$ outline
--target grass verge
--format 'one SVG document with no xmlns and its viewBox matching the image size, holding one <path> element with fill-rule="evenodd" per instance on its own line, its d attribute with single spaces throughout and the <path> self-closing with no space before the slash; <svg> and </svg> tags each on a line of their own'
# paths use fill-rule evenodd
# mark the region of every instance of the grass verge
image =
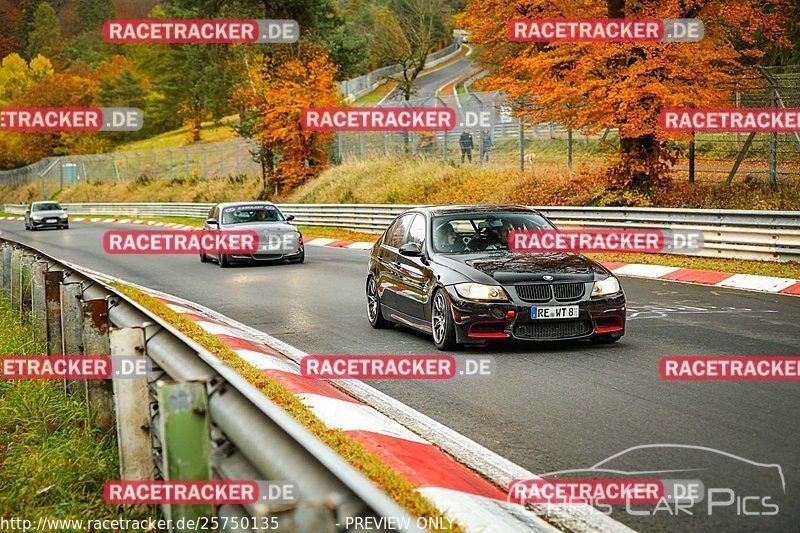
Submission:
<svg viewBox="0 0 800 533">
<path fill-rule="evenodd" d="M 0 517 L 9 518 L 13 517 L 36 521 L 40 517 L 59 519 L 142 519 L 148 517 L 146 507 L 128 508 L 121 513 L 119 507 L 103 503 L 103 486 L 106 481 L 119 478 L 119 471 L 116 440 L 113 434 L 109 435 L 92 428 L 86 403 L 64 395 L 62 381 L 36 380 L 20 381 L 0 380 L 0 488 Z M 0 355 L 42 355 L 46 349 L 37 339 L 29 319 L 10 309 L 8 300 L 0 297 Z"/>
<path fill-rule="evenodd" d="M 414 486 L 385 464 L 375 455 L 368 451 L 358 442 L 339 430 L 331 429 L 326 426 L 294 395 L 278 383 L 240 358 L 237 354 L 218 339 L 204 330 L 194 322 L 169 308 L 161 302 L 137 289 L 115 282 L 115 288 L 168 322 L 215 355 L 226 364 L 234 369 L 269 398 L 284 409 L 316 436 L 377 485 L 401 506 L 413 516 L 430 518 L 432 523 L 442 523 L 447 524 L 439 510 L 419 493 Z M 461 532 L 461 528 L 454 524 L 453 528 L 447 527 L 438 531 Z"/>
</svg>

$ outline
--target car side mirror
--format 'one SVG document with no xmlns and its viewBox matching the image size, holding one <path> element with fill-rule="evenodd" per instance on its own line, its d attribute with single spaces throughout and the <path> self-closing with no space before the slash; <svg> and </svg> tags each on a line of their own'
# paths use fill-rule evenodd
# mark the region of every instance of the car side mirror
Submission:
<svg viewBox="0 0 800 533">
<path fill-rule="evenodd" d="M 31 212 L 31 210 L 30 209 L 26 209 L 25 213 L 28 214 L 32 213 Z"/>
<path fill-rule="evenodd" d="M 210 226 L 214 226 L 219 227 L 219 224 L 217 220 L 212 218 L 210 218 L 206 220 L 206 225 Z"/>
<path fill-rule="evenodd" d="M 418 243 L 412 243 L 403 244 L 399 249 L 399 254 L 408 257 L 420 257 L 424 255 Z"/>
<path fill-rule="evenodd" d="M 287 215 L 286 218 L 287 221 L 291 221 L 295 219 L 295 216 L 293 215 Z"/>
<path fill-rule="evenodd" d="M 65 212 L 69 211 L 68 210 L 68 208 L 64 207 L 62 207 L 62 210 Z"/>
</svg>

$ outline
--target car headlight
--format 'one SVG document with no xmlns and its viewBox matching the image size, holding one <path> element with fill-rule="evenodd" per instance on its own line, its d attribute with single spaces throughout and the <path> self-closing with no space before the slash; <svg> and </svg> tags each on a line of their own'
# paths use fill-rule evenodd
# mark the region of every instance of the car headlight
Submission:
<svg viewBox="0 0 800 533">
<path fill-rule="evenodd" d="M 31 218 L 35 221 L 41 221 L 42 219 L 42 217 L 38 216 L 32 216 Z"/>
<path fill-rule="evenodd" d="M 486 285 L 475 283 L 461 283 L 453 286 L 457 293 L 463 298 L 473 300 L 500 301 L 507 301 L 508 297 L 504 289 L 500 286 Z"/>
<path fill-rule="evenodd" d="M 63 219 L 67 219 L 68 217 L 68 215 L 66 214 L 60 215 L 60 218 Z"/>
<path fill-rule="evenodd" d="M 596 297 L 614 294 L 620 291 L 620 285 L 618 280 L 615 276 L 610 276 L 605 279 L 595 282 L 593 287 L 591 296 Z"/>
</svg>

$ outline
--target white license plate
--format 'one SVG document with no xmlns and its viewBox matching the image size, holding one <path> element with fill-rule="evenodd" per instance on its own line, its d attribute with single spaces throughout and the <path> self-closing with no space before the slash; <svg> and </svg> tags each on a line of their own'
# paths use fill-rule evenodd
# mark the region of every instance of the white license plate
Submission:
<svg viewBox="0 0 800 533">
<path fill-rule="evenodd" d="M 558 319 L 579 318 L 579 306 L 575 305 L 573 306 L 560 306 L 538 307 L 531 307 L 531 319 Z"/>
<path fill-rule="evenodd" d="M 56 223 L 57 221 L 57 219 L 46 219 L 45 222 L 48 223 Z"/>
</svg>

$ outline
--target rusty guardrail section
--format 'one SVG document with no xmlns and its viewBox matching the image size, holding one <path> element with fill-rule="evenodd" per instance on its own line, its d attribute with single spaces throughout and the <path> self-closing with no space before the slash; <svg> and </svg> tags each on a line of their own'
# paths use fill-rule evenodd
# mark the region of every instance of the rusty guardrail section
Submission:
<svg viewBox="0 0 800 533">
<path fill-rule="evenodd" d="M 47 343 L 48 355 L 98 355 L 147 357 L 153 369 L 148 378 L 74 381 L 65 382 L 65 391 L 88 401 L 96 427 L 117 433 L 122 480 L 201 479 L 288 481 L 295 483 L 297 502 L 293 504 L 260 502 L 246 505 L 198 506 L 162 505 L 162 513 L 168 518 L 215 516 L 223 526 L 218 531 L 252 531 L 252 517 L 275 517 L 279 531 L 342 532 L 348 517 L 393 517 L 392 524 L 405 523 L 413 525 L 401 531 L 418 531 L 404 511 L 360 473 L 230 367 L 157 316 L 100 281 L 36 249 L 0 237 L 0 293 L 11 300 L 13 308 L 32 315 L 37 333 Z M 181 477 L 189 470 L 205 472 L 208 477 Z M 186 432 L 187 415 L 198 432 Z M 182 416 L 183 424 L 169 422 Z"/>
</svg>

